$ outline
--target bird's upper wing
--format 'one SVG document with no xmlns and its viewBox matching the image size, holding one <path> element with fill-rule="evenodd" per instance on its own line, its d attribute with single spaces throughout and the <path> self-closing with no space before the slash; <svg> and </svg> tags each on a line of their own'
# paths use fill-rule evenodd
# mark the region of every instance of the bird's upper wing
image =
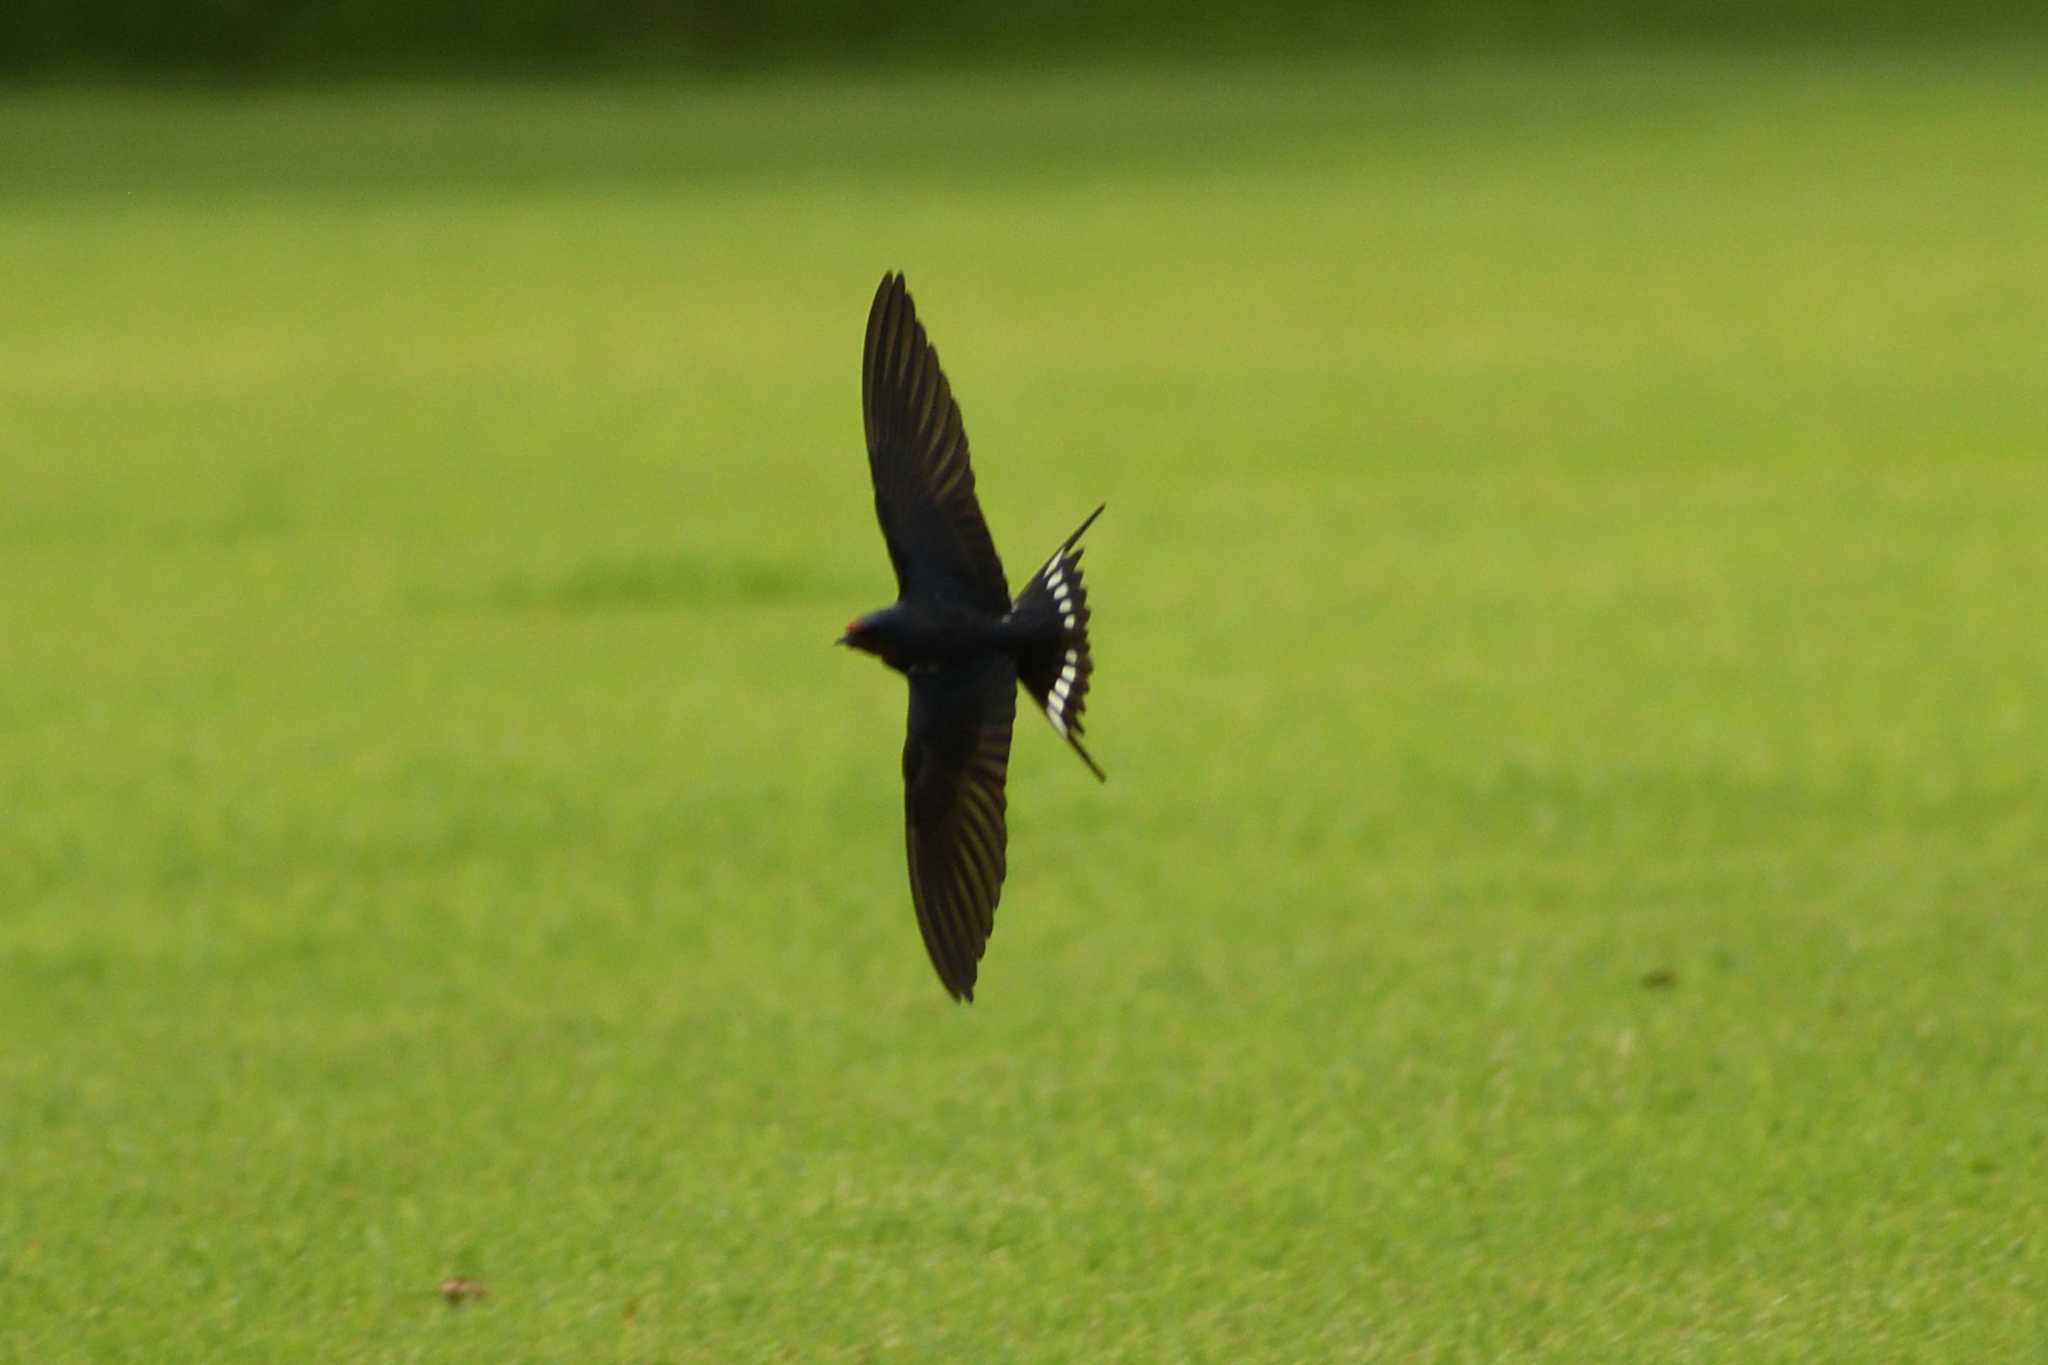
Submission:
<svg viewBox="0 0 2048 1365">
<path fill-rule="evenodd" d="M 992 654 L 967 664 L 911 673 L 908 731 L 903 757 L 909 873 L 917 917 L 931 961 L 950 994 L 971 1000 L 979 961 L 990 933 L 1006 870 L 1006 774 L 1016 702 L 1016 665 L 1007 655 Z"/>
<path fill-rule="evenodd" d="M 980 509 L 961 415 L 900 274 L 885 275 L 876 293 L 868 321 L 863 359 L 863 412 L 877 512 L 903 599 L 1001 613 L 1011 606 L 1005 575 Z"/>
</svg>

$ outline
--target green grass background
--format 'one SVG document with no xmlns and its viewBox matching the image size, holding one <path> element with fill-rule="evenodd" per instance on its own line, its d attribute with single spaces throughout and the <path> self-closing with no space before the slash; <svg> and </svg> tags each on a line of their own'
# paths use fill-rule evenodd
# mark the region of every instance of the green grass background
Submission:
<svg viewBox="0 0 2048 1365">
<path fill-rule="evenodd" d="M 1562 60 L 707 85 L 423 86 L 187 93 L 54 87 L 0 97 L 0 1353 L 27 1360 L 2012 1360 L 2048 1358 L 2048 408 L 2048 65 L 2027 53 Z M 973 1008 L 949 1005 L 922 956 L 901 865 L 901 683 L 828 642 L 892 588 L 868 499 L 854 381 L 869 292 L 904 267 L 964 405 L 985 510 L 1016 574 L 1106 498 L 1090 556 L 1101 670 L 1089 720 L 1105 788 L 1027 716 L 1012 762 L 1012 874 Z M 491 1297 L 452 1309 L 434 1291 L 447 1274 L 481 1280 Z"/>
</svg>

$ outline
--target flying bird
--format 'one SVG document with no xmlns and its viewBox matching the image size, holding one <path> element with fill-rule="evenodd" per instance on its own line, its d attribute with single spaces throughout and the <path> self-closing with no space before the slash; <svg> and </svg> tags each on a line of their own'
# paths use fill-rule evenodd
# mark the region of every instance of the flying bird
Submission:
<svg viewBox="0 0 2048 1365">
<path fill-rule="evenodd" d="M 898 585 L 897 602 L 853 620 L 837 642 L 874 655 L 908 679 L 909 705 L 903 767 L 910 888 L 924 944 L 941 981 L 954 999 L 970 1001 L 1006 872 L 1005 784 L 1018 685 L 1100 780 L 1105 775 L 1079 741 L 1093 666 L 1078 541 L 1104 508 L 1098 507 L 1029 579 L 1014 599 L 977 499 L 962 417 L 900 273 L 890 273 L 879 284 L 867 321 L 861 398 L 877 515 Z"/>
</svg>

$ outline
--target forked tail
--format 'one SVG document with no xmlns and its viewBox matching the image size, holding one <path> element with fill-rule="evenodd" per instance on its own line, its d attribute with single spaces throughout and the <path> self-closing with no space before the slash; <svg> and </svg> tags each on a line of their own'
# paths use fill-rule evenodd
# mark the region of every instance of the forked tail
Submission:
<svg viewBox="0 0 2048 1365">
<path fill-rule="evenodd" d="M 1052 725 L 1096 775 L 1105 782 L 1107 777 L 1081 744 L 1082 716 L 1094 666 L 1088 633 L 1090 610 L 1079 564 L 1083 552 L 1076 544 L 1105 508 L 1099 506 L 1026 584 L 1013 605 L 1012 618 L 1028 631 L 1032 640 L 1019 654 L 1019 678 Z"/>
</svg>

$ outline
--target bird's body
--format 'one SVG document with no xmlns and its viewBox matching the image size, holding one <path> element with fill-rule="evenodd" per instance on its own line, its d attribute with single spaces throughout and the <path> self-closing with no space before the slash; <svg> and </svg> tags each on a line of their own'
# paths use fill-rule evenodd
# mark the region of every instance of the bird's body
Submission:
<svg viewBox="0 0 2048 1365">
<path fill-rule="evenodd" d="M 901 601 L 862 617 L 855 623 L 864 638 L 862 647 L 876 654 L 889 666 L 907 675 L 916 670 L 958 663 L 990 651 L 1011 652 L 1020 644 L 1020 634 L 1008 615 L 996 619 L 980 613 Z"/>
<path fill-rule="evenodd" d="M 899 274 L 884 276 L 870 313 L 863 364 L 863 408 L 877 513 L 899 585 L 898 601 L 851 622 L 840 642 L 873 654 L 909 680 L 910 703 L 903 760 L 908 858 L 913 902 L 930 959 L 950 994 L 970 1000 L 1006 871 L 1005 779 L 1019 684 L 1098 777 L 1103 774 L 1080 744 L 1081 716 L 1093 667 L 1077 542 L 1102 509 L 1098 507 L 1013 598 L 977 501 L 961 416 Z"/>
</svg>

